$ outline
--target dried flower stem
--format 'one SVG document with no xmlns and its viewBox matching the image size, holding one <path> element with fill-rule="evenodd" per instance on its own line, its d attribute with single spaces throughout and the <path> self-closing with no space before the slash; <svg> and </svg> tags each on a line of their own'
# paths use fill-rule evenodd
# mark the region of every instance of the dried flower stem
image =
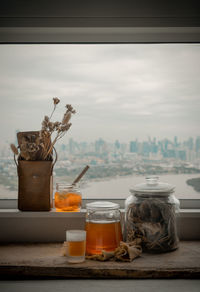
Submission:
<svg viewBox="0 0 200 292">
<path fill-rule="evenodd" d="M 46 152 L 45 157 L 44 155 L 44 160 L 46 160 L 46 159 L 50 153 L 51 153 L 56 142 L 58 138 L 58 133 L 54 140 L 51 144 L 52 145 L 48 145 L 50 146 L 46 148 L 48 149 Z"/>
<path fill-rule="evenodd" d="M 58 131 L 58 132 L 56 136 L 50 146 L 47 152 L 46 151 L 46 155 L 44 157 L 44 161 L 53 150 L 53 148 L 56 142 L 64 136 L 66 131 L 70 128 L 71 124 L 67 124 L 67 126 L 64 130 L 63 132 L 62 130 Z"/>
<path fill-rule="evenodd" d="M 54 107 L 54 108 L 49 118 L 50 121 L 51 118 L 52 117 L 57 105 L 60 101 L 56 96 L 54 99 L 53 97 Z"/>
<path fill-rule="evenodd" d="M 47 156 L 52 155 L 53 148 L 55 144 L 58 140 L 62 138 L 69 129 L 71 125 L 69 122 L 73 113 L 74 115 L 76 111 L 73 108 L 70 104 L 66 104 L 66 112 L 65 112 L 63 117 L 62 122 L 51 122 L 50 120 L 55 110 L 57 105 L 60 101 L 58 98 L 53 98 L 54 107 L 50 117 L 46 116 L 45 116 L 43 121 L 42 124 L 42 128 L 40 132 L 40 134 L 42 142 L 42 153 L 41 157 L 43 161 L 50 158 Z M 51 142 L 51 137 L 54 132 L 57 132 L 53 142 Z"/>
</svg>

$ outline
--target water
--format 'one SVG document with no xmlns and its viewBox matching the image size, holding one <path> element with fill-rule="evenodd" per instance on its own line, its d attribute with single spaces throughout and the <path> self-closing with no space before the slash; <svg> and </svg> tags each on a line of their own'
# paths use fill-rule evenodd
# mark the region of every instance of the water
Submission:
<svg viewBox="0 0 200 292">
<path fill-rule="evenodd" d="M 127 176 L 125 177 L 117 177 L 110 179 L 98 180 L 90 182 L 86 184 L 81 188 L 83 196 L 83 198 L 94 199 L 100 198 L 103 199 L 115 199 L 113 198 L 125 199 L 130 194 L 129 189 L 136 184 L 145 182 L 145 176 Z M 200 174 L 170 174 L 168 175 L 159 175 L 160 181 L 169 183 L 175 186 L 175 194 L 177 198 L 188 199 L 200 199 L 200 193 L 195 191 L 192 186 L 187 185 L 186 181 L 191 178 L 200 177 Z M 11 191 L 4 187 L 5 186 L 0 185 L 0 199 L 17 199 L 17 192 Z M 54 178 L 54 182 L 56 182 L 56 178 Z"/>
<path fill-rule="evenodd" d="M 15 191 L 10 191 L 9 189 L 2 185 L 0 185 L 0 199 L 16 199 L 17 197 L 17 192 Z"/>
<path fill-rule="evenodd" d="M 83 198 L 89 198 L 93 199 L 94 198 L 111 199 L 118 198 L 125 199 L 130 193 L 129 189 L 136 184 L 145 182 L 145 176 L 128 176 L 124 177 L 119 177 L 111 179 L 106 180 L 89 182 L 82 190 Z M 188 199 L 200 199 L 200 193 L 195 191 L 192 186 L 187 185 L 186 181 L 191 178 L 200 177 L 200 174 L 168 174 L 166 175 L 159 175 L 160 181 L 169 183 L 175 186 L 175 194 L 177 198 Z"/>
</svg>

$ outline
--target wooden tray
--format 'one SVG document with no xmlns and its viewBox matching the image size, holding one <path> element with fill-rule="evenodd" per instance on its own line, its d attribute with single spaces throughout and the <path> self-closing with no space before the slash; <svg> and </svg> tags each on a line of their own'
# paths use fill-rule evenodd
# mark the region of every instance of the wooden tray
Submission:
<svg viewBox="0 0 200 292">
<path fill-rule="evenodd" d="M 180 243 L 180 248 L 173 252 L 162 254 L 147 254 L 143 253 L 141 257 L 136 259 L 132 263 L 116 262 L 100 262 L 87 260 L 83 263 L 77 264 L 71 264 L 67 263 L 66 258 L 61 255 L 61 248 L 62 244 L 25 244 L 15 245 L 13 244 L 0 246 L 0 277 L 3 278 L 83 278 L 165 278 L 180 278 L 184 279 L 189 278 L 200 278 L 200 241 L 186 241 Z"/>
</svg>

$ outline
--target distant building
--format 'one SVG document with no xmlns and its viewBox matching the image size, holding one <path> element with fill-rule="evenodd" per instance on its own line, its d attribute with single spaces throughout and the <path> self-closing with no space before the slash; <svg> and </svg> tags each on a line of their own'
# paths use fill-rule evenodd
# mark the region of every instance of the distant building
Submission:
<svg viewBox="0 0 200 292">
<path fill-rule="evenodd" d="M 196 152 L 199 152 L 200 150 L 200 137 L 199 135 L 196 139 L 195 144 L 195 148 Z"/>
<path fill-rule="evenodd" d="M 104 140 L 101 138 L 95 142 L 95 152 L 99 154 L 103 154 L 101 153 L 105 152 L 105 145 L 106 147 L 105 143 L 106 144 Z"/>
<path fill-rule="evenodd" d="M 130 152 L 133 153 L 137 153 L 138 151 L 138 144 L 137 140 L 133 141 L 130 141 Z"/>
<path fill-rule="evenodd" d="M 119 150 L 121 145 L 120 144 L 118 140 L 116 140 L 115 143 L 115 149 Z"/>
<path fill-rule="evenodd" d="M 174 138 L 174 146 L 177 147 L 178 147 L 178 139 L 176 135 Z"/>
<path fill-rule="evenodd" d="M 149 156 L 150 150 L 151 152 L 151 147 L 149 142 L 143 142 L 142 145 L 142 154 L 145 156 Z"/>
<path fill-rule="evenodd" d="M 178 158 L 185 161 L 186 159 L 186 151 L 184 150 L 179 150 L 178 153 Z"/>
</svg>

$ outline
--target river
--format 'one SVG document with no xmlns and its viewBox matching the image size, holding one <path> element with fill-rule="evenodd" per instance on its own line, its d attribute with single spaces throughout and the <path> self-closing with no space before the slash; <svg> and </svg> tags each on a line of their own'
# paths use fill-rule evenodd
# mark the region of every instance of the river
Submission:
<svg viewBox="0 0 200 292">
<path fill-rule="evenodd" d="M 93 199 L 109 199 L 120 198 L 124 199 L 130 194 L 129 189 L 136 184 L 141 183 L 145 181 L 145 176 L 126 176 L 124 177 L 116 177 L 111 179 L 97 180 L 91 181 L 86 183 L 82 185 L 81 190 L 84 198 Z M 166 175 L 159 175 L 160 181 L 169 183 L 175 186 L 175 194 L 177 198 L 188 199 L 200 199 L 200 193 L 195 191 L 193 187 L 186 184 L 187 179 L 193 178 L 200 177 L 200 174 L 168 174 Z M 0 185 L 0 199 L 17 199 L 17 192 L 11 191 L 4 187 L 5 186 Z M 54 178 L 54 182 L 56 182 L 56 178 Z"/>
<path fill-rule="evenodd" d="M 106 180 L 89 182 L 82 188 L 83 198 L 100 198 L 105 199 L 120 198 L 124 199 L 130 194 L 129 189 L 136 184 L 145 182 L 145 176 L 127 176 L 125 177 L 118 177 Z M 169 174 L 165 175 L 158 175 L 161 182 L 166 182 L 175 186 L 175 194 L 177 198 L 188 199 L 200 199 L 200 193 L 195 191 L 193 187 L 188 185 L 186 182 L 188 179 L 193 178 L 200 177 L 200 174 Z"/>
</svg>

